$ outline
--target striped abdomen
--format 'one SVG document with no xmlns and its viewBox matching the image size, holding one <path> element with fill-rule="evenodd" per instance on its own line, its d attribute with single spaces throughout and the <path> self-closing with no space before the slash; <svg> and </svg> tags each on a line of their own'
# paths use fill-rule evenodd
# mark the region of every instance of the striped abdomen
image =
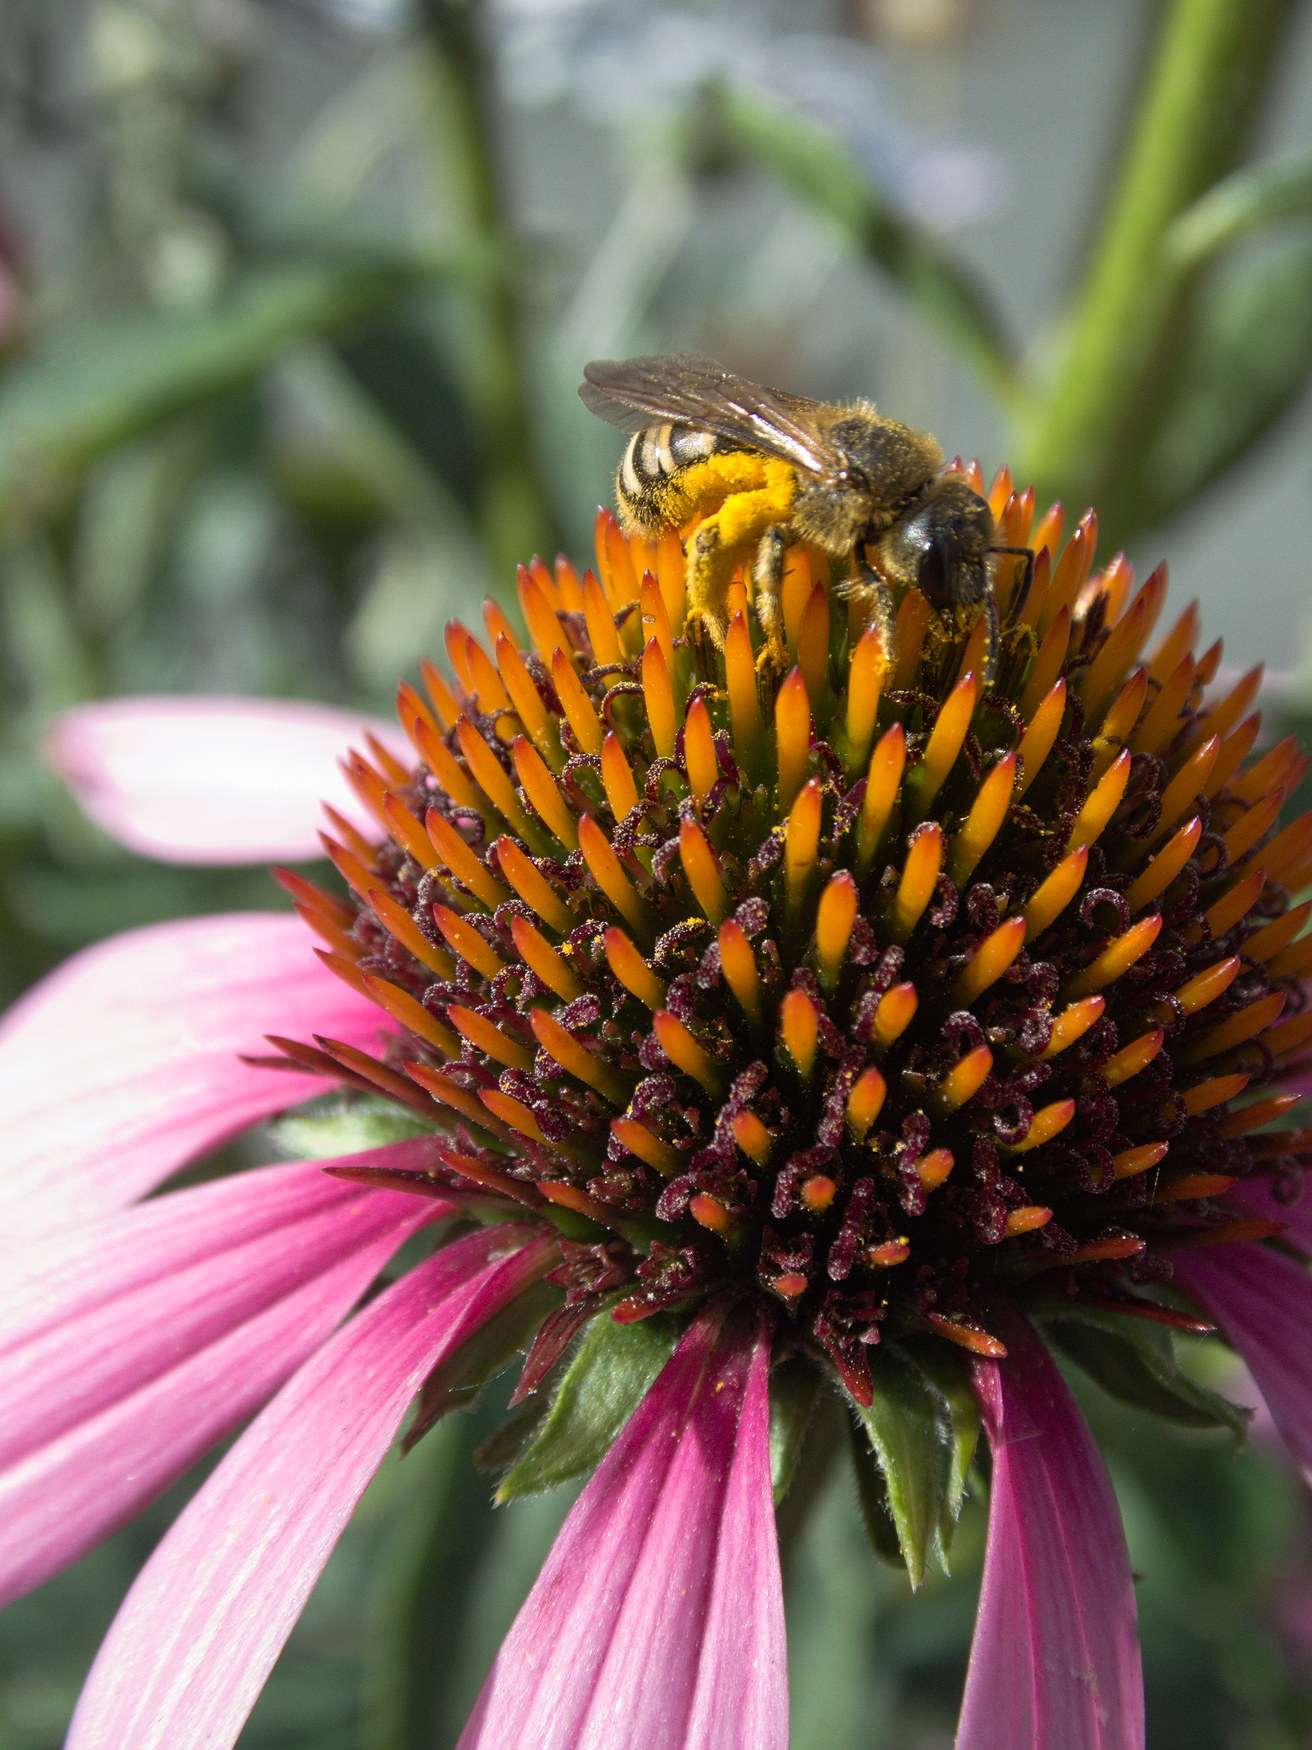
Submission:
<svg viewBox="0 0 1312 1750">
<path fill-rule="evenodd" d="M 666 485 L 681 471 L 715 454 L 743 448 L 703 428 L 669 422 L 644 429 L 631 438 L 617 473 L 616 488 L 621 512 L 626 521 L 638 527 L 658 527 L 667 520 L 663 510 Z"/>
</svg>

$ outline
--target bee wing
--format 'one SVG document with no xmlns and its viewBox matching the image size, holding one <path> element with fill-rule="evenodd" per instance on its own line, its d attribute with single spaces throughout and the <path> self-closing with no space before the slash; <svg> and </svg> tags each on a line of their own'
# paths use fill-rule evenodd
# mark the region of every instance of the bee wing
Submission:
<svg viewBox="0 0 1312 1750">
<path fill-rule="evenodd" d="M 833 470 L 834 457 L 816 426 L 814 414 L 820 403 L 752 383 L 728 372 L 711 359 L 689 354 L 592 361 L 585 368 L 579 395 L 589 410 L 619 429 L 634 433 L 669 420 L 712 431 L 726 440 L 775 457 L 820 476 Z"/>
</svg>

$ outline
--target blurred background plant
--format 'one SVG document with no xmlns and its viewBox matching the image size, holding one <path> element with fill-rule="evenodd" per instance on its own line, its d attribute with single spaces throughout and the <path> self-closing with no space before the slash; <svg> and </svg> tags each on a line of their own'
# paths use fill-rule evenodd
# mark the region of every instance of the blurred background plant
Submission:
<svg viewBox="0 0 1312 1750">
<path fill-rule="evenodd" d="M 585 553 L 619 442 L 573 395 L 585 359 L 643 351 L 708 350 L 742 373 L 825 398 L 870 394 L 887 410 L 1103 519 L 1101 549 L 1170 560 L 1234 662 L 1274 655 L 1295 675 L 1285 714 L 1303 716 L 1297 654 L 1307 634 L 1312 245 L 1312 20 L 1291 0 L 684 0 L 2 0 L 0 41 L 0 997 L 10 998 L 63 954 L 114 929 L 199 909 L 278 903 L 263 872 L 162 869 L 116 850 L 84 822 L 38 761 L 43 727 L 68 702 L 128 691 L 221 691 L 319 698 L 386 710 L 395 681 L 534 551 Z M 467 1462 L 483 1418 L 455 1418 L 378 1485 L 317 1595 L 242 1743 L 397 1750 L 447 1745 L 564 1505 L 553 1498 L 493 1516 Z M 1143 1580 L 1152 1750 L 1294 1750 L 1312 1740 L 1312 1609 L 1303 1496 L 1263 1449 L 1240 1466 L 1215 1438 L 1104 1419 Z M 965 1580 L 910 1603 L 899 1575 L 871 1575 L 851 1501 L 835 1494 L 792 1553 L 796 1750 L 947 1746 L 972 1615 L 970 1537 L 961 1540 Z M 160 1521 L 145 1521 L 0 1623 L 0 1750 L 55 1746 L 95 1640 Z"/>
</svg>

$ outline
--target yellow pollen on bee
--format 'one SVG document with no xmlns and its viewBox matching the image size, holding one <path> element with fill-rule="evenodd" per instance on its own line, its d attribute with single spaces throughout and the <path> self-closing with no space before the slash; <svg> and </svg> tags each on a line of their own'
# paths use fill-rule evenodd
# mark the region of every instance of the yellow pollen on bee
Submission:
<svg viewBox="0 0 1312 1750">
<path fill-rule="evenodd" d="M 759 973 L 749 940 L 738 923 L 731 919 L 721 924 L 717 937 L 721 960 L 721 966 L 726 982 L 744 1011 L 753 1022 L 759 1023 L 761 1016 L 761 999 Z"/>
<path fill-rule="evenodd" d="M 792 989 L 784 997 L 780 1005 L 780 1032 L 783 1045 L 803 1078 L 809 1077 L 814 1064 L 818 1042 L 819 1012 L 814 1002 L 804 990 Z"/>
<path fill-rule="evenodd" d="M 1024 917 L 1016 917 L 1003 922 L 973 951 L 955 984 L 952 995 L 953 1001 L 967 1008 L 1004 975 L 1014 962 L 1024 943 L 1026 930 Z"/>
<path fill-rule="evenodd" d="M 1132 756 L 1128 748 L 1120 753 L 1100 779 L 1086 800 L 1073 826 L 1068 843 L 1069 850 L 1092 845 L 1102 833 L 1122 801 L 1129 780 Z"/>
<path fill-rule="evenodd" d="M 933 897 L 941 871 L 944 846 L 942 828 L 935 822 L 929 822 L 916 829 L 911 838 L 891 910 L 889 924 L 895 942 L 906 943 Z"/>
<path fill-rule="evenodd" d="M 457 954 L 484 977 L 490 980 L 503 970 L 505 964 L 479 932 L 463 918 L 443 905 L 433 905 L 432 910 L 434 918 L 443 936 Z"/>
<path fill-rule="evenodd" d="M 981 1044 L 965 1054 L 939 1082 L 937 1090 L 938 1100 L 945 1110 L 954 1111 L 971 1100 L 984 1084 L 992 1070 L 993 1054 L 987 1045 Z"/>
<path fill-rule="evenodd" d="M 882 737 L 872 753 L 860 813 L 857 837 L 857 870 L 863 874 L 869 866 L 885 835 L 900 791 L 906 756 L 905 732 L 901 723 L 895 723 Z"/>
<path fill-rule="evenodd" d="M 771 1135 L 757 1115 L 749 1110 L 742 1110 L 735 1114 L 731 1126 L 735 1141 L 747 1156 L 759 1165 L 764 1165 L 768 1160 L 773 1142 Z"/>
<path fill-rule="evenodd" d="M 949 876 L 959 888 L 963 887 L 993 842 L 1005 819 L 1013 798 L 1017 757 L 1014 751 L 1002 756 L 980 785 L 965 822 L 954 836 L 948 857 Z"/>
<path fill-rule="evenodd" d="M 816 951 L 822 985 L 831 990 L 837 981 L 845 959 L 859 904 L 858 888 L 850 872 L 843 870 L 832 876 L 821 895 L 817 913 L 816 934 Z"/>
<path fill-rule="evenodd" d="M 1070 1004 L 1054 1019 L 1049 1044 L 1041 1054 L 1041 1060 L 1048 1060 L 1078 1042 L 1101 1016 L 1105 1008 L 1105 997 L 1094 995 Z"/>
<path fill-rule="evenodd" d="M 918 1007 L 918 997 L 914 984 L 907 981 L 890 988 L 878 1002 L 872 1026 L 872 1041 L 885 1049 L 897 1041 L 911 1024 Z"/>
<path fill-rule="evenodd" d="M 720 779 L 720 771 L 709 710 L 702 698 L 696 697 L 689 706 L 685 725 L 684 746 L 684 758 L 690 791 L 700 806 Z"/>
<path fill-rule="evenodd" d="M 518 895 L 547 924 L 561 934 L 568 934 L 578 920 L 556 891 L 524 852 L 510 838 L 502 837 L 496 841 L 495 850 L 501 871 Z"/>
<path fill-rule="evenodd" d="M 535 974 L 564 1001 L 569 1002 L 583 994 L 584 987 L 570 966 L 529 920 L 517 915 L 511 921 L 511 936 L 517 952 Z"/>
<path fill-rule="evenodd" d="M 1201 817 L 1196 816 L 1173 836 L 1149 863 L 1126 891 L 1125 902 L 1132 912 L 1159 898 L 1182 872 L 1192 856 L 1202 834 L 1203 824 Z"/>
<path fill-rule="evenodd" d="M 1023 735 L 1016 751 L 1019 771 L 1015 787 L 1015 800 L 1023 797 L 1043 767 L 1059 734 L 1064 715 L 1067 688 L 1064 680 L 1058 679 L 1040 703 Z"/>
<path fill-rule="evenodd" d="M 702 827 L 694 820 L 684 819 L 680 829 L 680 854 L 683 867 L 696 900 L 711 923 L 718 925 L 729 912 L 732 902 L 723 882 L 718 859 Z"/>
<path fill-rule="evenodd" d="M 956 686 L 942 705 L 919 762 L 912 775 L 916 801 L 921 811 L 926 813 L 931 809 L 960 753 L 974 713 L 979 691 L 977 679 L 973 672 L 967 674 Z"/>
<path fill-rule="evenodd" d="M 1027 940 L 1034 940 L 1056 921 L 1077 893 L 1084 879 L 1089 854 L 1087 848 L 1082 847 L 1068 855 L 1050 873 L 1031 897 L 1023 912 Z"/>
<path fill-rule="evenodd" d="M 846 1115 L 848 1124 L 858 1141 L 863 1139 L 879 1115 L 885 1101 L 887 1089 L 885 1078 L 877 1068 L 871 1066 L 862 1072 L 854 1084 L 848 1097 Z"/>
<path fill-rule="evenodd" d="M 879 703 L 887 670 L 887 658 L 877 629 L 872 626 L 863 632 L 853 652 L 849 671 L 845 719 L 846 750 L 845 763 L 849 778 L 854 779 L 867 760 L 876 727 Z"/>
</svg>

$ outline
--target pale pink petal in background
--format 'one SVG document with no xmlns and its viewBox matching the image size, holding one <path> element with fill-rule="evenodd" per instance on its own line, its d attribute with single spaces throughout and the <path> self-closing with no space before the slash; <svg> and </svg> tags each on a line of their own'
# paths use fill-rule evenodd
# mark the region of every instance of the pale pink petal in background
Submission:
<svg viewBox="0 0 1312 1750">
<path fill-rule="evenodd" d="M 306 926 L 292 914 L 241 913 L 160 924 L 122 934 L 72 957 L 0 1018 L 0 1108 L 5 1114 L 4 1172 L 0 1175 L 0 1248 L 117 1210 L 248 1125 L 322 1092 L 325 1084 L 311 1076 L 244 1065 L 238 1053 L 268 1054 L 267 1032 L 307 1039 L 315 1031 L 368 1049 L 379 1039 L 380 1011 L 330 973 L 316 957 Z"/>
<path fill-rule="evenodd" d="M 364 827 L 367 821 L 336 764 L 350 745 L 363 750 L 363 731 L 370 730 L 409 765 L 414 760 L 397 728 L 358 713 L 316 704 L 235 697 L 166 696 L 124 698 L 78 706 L 58 716 L 47 735 L 46 756 L 96 824 L 127 847 L 159 861 L 239 865 L 320 857 L 321 802 L 326 801 Z"/>
<path fill-rule="evenodd" d="M 461 1750 L 765 1750 L 787 1750 L 788 1724 L 782 1596 L 770 1482 L 767 1382 L 770 1340 L 766 1332 L 714 1308 L 695 1321 L 571 1512 L 493 1667 L 461 1742 Z"/>
<path fill-rule="evenodd" d="M 1176 1280 L 1216 1321 L 1253 1376 L 1280 1435 L 1307 1478 L 1312 1481 L 1312 1276 L 1305 1266 L 1270 1249 L 1252 1244 L 1217 1245 L 1178 1252 L 1173 1259 Z"/>
<path fill-rule="evenodd" d="M 1118 1508 L 1101 1456 L 1076 1405 L 1041 1341 L 1019 1313 L 1000 1311 L 990 1322 L 1009 1348 L 1005 1360 L 975 1362 L 975 1383 L 994 1459 L 983 1583 L 956 1750 L 1142 1750 L 1144 1740 L 1143 1692 L 1133 1585 Z"/>
<path fill-rule="evenodd" d="M 475 1232 L 445 1248 L 390 1287 L 321 1348 L 246 1431 L 183 1513 L 143 1569 L 103 1643 L 70 1728 L 67 1750 L 222 1750 L 232 1744 L 354 1506 L 395 1438 L 405 1409 L 426 1375 L 548 1267 L 555 1248 L 523 1227 L 505 1225 Z"/>
<path fill-rule="evenodd" d="M 0 1295 L 0 1604 L 39 1584 L 125 1522 L 264 1401 L 323 1342 L 405 1237 L 452 1208 L 442 1202 L 350 1184 L 307 1162 L 248 1172 L 177 1193 L 27 1248 Z M 432 1161 L 426 1144 L 409 1141 L 353 1158 L 351 1163 L 422 1169 Z"/>
</svg>

